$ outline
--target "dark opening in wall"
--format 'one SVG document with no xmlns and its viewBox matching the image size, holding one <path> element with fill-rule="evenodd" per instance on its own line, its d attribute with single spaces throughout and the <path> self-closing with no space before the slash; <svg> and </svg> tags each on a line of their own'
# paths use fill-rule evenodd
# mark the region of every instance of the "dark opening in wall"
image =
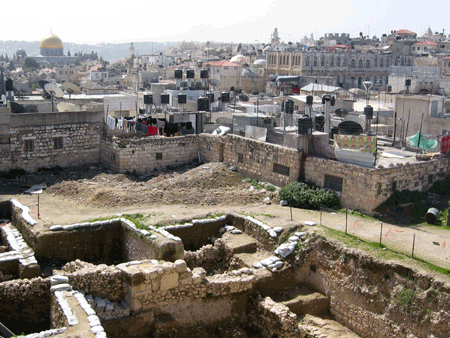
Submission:
<svg viewBox="0 0 450 338">
<path fill-rule="evenodd" d="M 243 163 L 244 161 L 244 157 L 242 153 L 238 153 L 238 163 Z"/>
<path fill-rule="evenodd" d="M 290 176 L 290 168 L 286 166 L 277 163 L 273 163 L 273 172 L 286 176 Z"/>
<path fill-rule="evenodd" d="M 334 191 L 342 192 L 342 190 L 343 178 L 335 176 L 329 175 L 325 175 L 324 186 L 324 188 L 333 190 Z"/>
<path fill-rule="evenodd" d="M 162 160 L 163 158 L 163 153 L 156 153 L 156 160 Z"/>
</svg>

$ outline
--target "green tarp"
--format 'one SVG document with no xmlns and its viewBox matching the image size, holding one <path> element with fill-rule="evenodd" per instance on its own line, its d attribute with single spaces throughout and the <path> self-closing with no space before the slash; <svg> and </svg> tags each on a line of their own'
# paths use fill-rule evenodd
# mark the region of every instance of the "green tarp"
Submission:
<svg viewBox="0 0 450 338">
<path fill-rule="evenodd" d="M 438 145 L 436 140 L 429 140 L 425 138 L 423 134 L 420 135 L 420 132 L 418 132 L 414 135 L 406 138 L 409 145 L 416 147 L 418 147 L 423 150 L 428 150 L 435 149 Z M 420 136 L 420 145 L 418 144 L 419 140 L 419 134 Z"/>
</svg>

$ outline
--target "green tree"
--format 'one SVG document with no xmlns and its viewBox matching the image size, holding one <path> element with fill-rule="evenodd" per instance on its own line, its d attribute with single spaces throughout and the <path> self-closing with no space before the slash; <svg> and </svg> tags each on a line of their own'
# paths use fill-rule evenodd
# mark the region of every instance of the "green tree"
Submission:
<svg viewBox="0 0 450 338">
<path fill-rule="evenodd" d="M 23 68 L 26 70 L 36 70 L 40 68 L 39 64 L 35 59 L 28 57 L 26 57 L 24 61 L 24 63 Z"/>
<path fill-rule="evenodd" d="M 10 61 L 8 67 L 9 70 L 11 71 L 15 70 L 15 66 L 13 62 L 14 61 Z"/>
</svg>

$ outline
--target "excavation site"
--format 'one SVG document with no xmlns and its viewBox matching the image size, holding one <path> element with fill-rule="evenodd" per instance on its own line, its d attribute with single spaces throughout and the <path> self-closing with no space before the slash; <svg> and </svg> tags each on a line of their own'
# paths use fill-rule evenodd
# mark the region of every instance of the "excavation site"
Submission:
<svg viewBox="0 0 450 338">
<path fill-rule="evenodd" d="M 337 337 L 448 337 L 450 326 L 450 291 L 447 277 L 420 269 L 408 260 L 381 259 L 363 250 L 353 248 L 331 236 L 316 221 L 315 214 L 304 213 L 281 206 L 270 191 L 249 191 L 249 185 L 222 165 L 208 164 L 165 174 L 166 181 L 154 177 L 144 182 L 118 174 L 119 189 L 95 183 L 111 181 L 114 175 L 107 172 L 79 173 L 69 181 L 58 178 L 58 173 L 36 178 L 46 180 L 49 186 L 42 194 L 38 210 L 36 196 L 21 194 L 11 188 L 10 198 L 0 203 L 0 337 L 204 337 Z M 148 191 L 141 201 L 158 196 L 167 202 L 169 195 L 159 184 L 178 186 L 174 203 L 162 203 L 138 210 L 133 202 L 126 206 L 124 199 L 140 202 L 138 192 Z M 196 206 L 188 202 L 190 181 L 206 180 L 211 185 L 195 191 Z M 86 196 L 108 199 L 110 205 L 102 208 Z M 214 173 L 227 172 L 223 177 L 234 178 L 228 184 Z M 229 205 L 221 199 L 232 195 Z M 128 190 L 126 197 L 116 198 Z"/>
</svg>

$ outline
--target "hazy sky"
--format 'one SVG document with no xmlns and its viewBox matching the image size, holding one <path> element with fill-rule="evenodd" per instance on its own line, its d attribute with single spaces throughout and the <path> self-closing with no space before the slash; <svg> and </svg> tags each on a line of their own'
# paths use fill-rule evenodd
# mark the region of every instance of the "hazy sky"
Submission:
<svg viewBox="0 0 450 338">
<path fill-rule="evenodd" d="M 284 0 L 233 1 L 177 0 L 167 1 L 153 0 L 99 1 L 94 0 L 52 1 L 48 2 L 24 0 L 13 4 L 10 13 L 2 12 L 2 29 L 0 40 L 14 40 L 39 41 L 49 34 L 51 30 L 65 42 L 84 43 L 153 41 L 157 42 L 172 41 L 185 41 L 250 42 L 269 42 L 272 31 L 277 26 L 281 40 L 296 42 L 305 35 L 323 36 L 324 33 L 349 33 L 352 37 L 361 33 L 380 36 L 384 33 L 405 28 L 416 32 L 420 36 L 430 26 L 433 31 L 450 33 L 450 22 L 444 1 L 441 9 L 437 4 L 428 6 L 405 0 L 344 0 L 334 1 L 314 0 L 306 1 Z"/>
</svg>

